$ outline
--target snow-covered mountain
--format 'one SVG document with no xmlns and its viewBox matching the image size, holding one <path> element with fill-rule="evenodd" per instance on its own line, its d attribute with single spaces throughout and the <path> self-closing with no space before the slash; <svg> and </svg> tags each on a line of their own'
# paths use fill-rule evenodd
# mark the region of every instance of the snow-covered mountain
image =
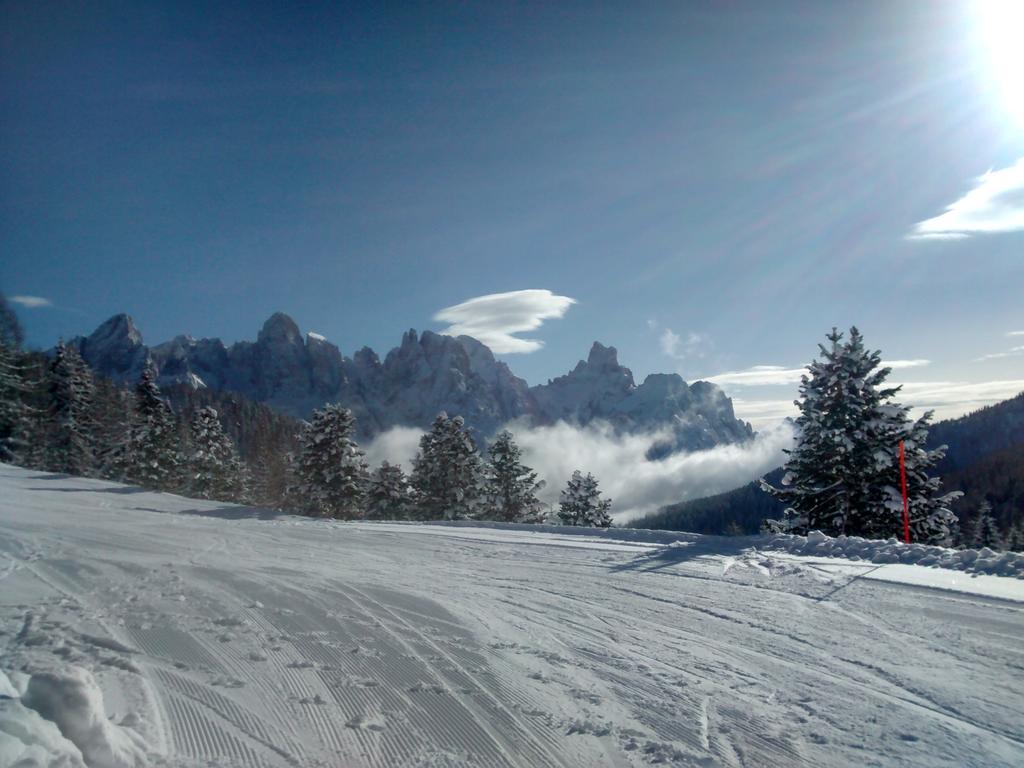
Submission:
<svg viewBox="0 0 1024 768">
<path fill-rule="evenodd" d="M 135 382 L 149 359 L 157 366 L 160 385 L 178 384 L 234 391 L 300 418 L 327 402 L 340 402 L 355 412 L 364 438 L 398 425 L 426 427 L 441 409 L 461 416 L 485 438 L 506 422 L 521 418 L 532 424 L 550 424 L 561 420 L 584 425 L 596 420 L 606 420 L 625 432 L 669 430 L 663 451 L 700 449 L 749 439 L 754 435 L 749 425 L 735 418 L 731 402 L 717 386 L 706 382 L 687 383 L 676 374 L 651 374 L 638 387 L 630 370 L 619 364 L 616 349 L 595 342 L 586 361 L 580 361 L 570 373 L 532 388 L 495 357 L 488 347 L 468 336 L 453 337 L 410 329 L 382 361 L 368 346 L 346 358 L 336 346 L 317 333 L 304 334 L 287 314 L 276 313 L 266 321 L 255 342 L 240 342 L 227 347 L 220 339 L 195 339 L 185 336 L 148 348 L 130 317 L 122 314 L 108 319 L 92 335 L 71 340 L 94 370 L 119 382 Z"/>
</svg>

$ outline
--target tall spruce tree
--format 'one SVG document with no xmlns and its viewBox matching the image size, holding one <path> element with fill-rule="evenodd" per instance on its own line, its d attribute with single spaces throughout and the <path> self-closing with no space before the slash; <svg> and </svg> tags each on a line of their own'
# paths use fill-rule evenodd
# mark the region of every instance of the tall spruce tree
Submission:
<svg viewBox="0 0 1024 768">
<path fill-rule="evenodd" d="M 45 468 L 51 471 L 83 476 L 91 475 L 96 467 L 95 444 L 97 430 L 93 410 L 94 406 L 95 386 L 91 372 L 75 349 L 68 347 L 61 340 L 47 369 L 46 384 L 48 404 L 46 426 Z"/>
<path fill-rule="evenodd" d="M 367 496 L 366 515 L 367 519 L 386 520 L 400 520 L 409 518 L 412 505 L 411 490 L 409 479 L 400 466 L 384 461 L 370 476 Z"/>
<path fill-rule="evenodd" d="M 22 348 L 23 332 L 16 315 L 7 303 L 5 297 L 0 293 L 0 462 L 19 462 L 28 444 L 28 434 L 31 425 L 30 408 L 26 401 L 29 392 Z"/>
<path fill-rule="evenodd" d="M 296 470 L 298 482 L 292 496 L 306 513 L 318 517 L 353 519 L 363 516 L 368 470 L 363 453 L 354 441 L 355 419 L 351 411 L 336 404 L 330 404 L 314 412 L 312 420 L 304 426 L 300 439 L 300 447 Z"/>
<path fill-rule="evenodd" d="M 1003 549 L 1003 540 L 993 515 L 991 503 L 986 500 L 981 503 L 972 528 L 972 534 L 968 546 L 977 549 L 984 547 L 994 550 Z"/>
<path fill-rule="evenodd" d="M 538 522 L 543 518 L 542 506 L 536 495 L 544 486 L 544 480 L 537 480 L 537 473 L 521 462 L 521 451 L 514 441 L 511 433 L 505 429 L 495 439 L 488 451 L 489 460 L 484 469 L 484 476 L 487 517 L 498 521 L 528 523 Z"/>
<path fill-rule="evenodd" d="M 421 438 L 419 452 L 413 463 L 411 482 L 416 495 L 416 518 L 429 520 L 473 519 L 480 513 L 482 465 L 474 441 L 460 416 L 450 418 L 442 411 L 434 421 L 430 431 Z"/>
<path fill-rule="evenodd" d="M 575 470 L 570 478 L 565 489 L 561 491 L 559 516 L 563 524 L 573 526 L 581 526 L 607 528 L 613 523 L 610 515 L 611 499 L 601 499 L 597 481 L 590 472 L 585 475 L 579 470 Z"/>
<path fill-rule="evenodd" d="M 197 410 L 192 419 L 187 489 L 190 496 L 197 498 L 236 502 L 244 499 L 247 483 L 247 471 L 239 458 L 233 442 L 225 433 L 218 417 L 218 413 L 213 407 L 204 407 Z"/>
<path fill-rule="evenodd" d="M 173 411 L 163 398 L 156 382 L 156 372 L 151 363 L 146 366 L 135 389 L 135 402 L 126 436 L 112 458 L 113 475 L 127 482 L 155 490 L 172 491 L 181 490 L 184 461 L 181 448 L 181 437 Z"/>
<path fill-rule="evenodd" d="M 1007 535 L 1005 543 L 1005 548 L 1009 551 L 1017 553 L 1024 553 L 1024 527 L 1018 522 L 1011 526 Z"/>
<path fill-rule="evenodd" d="M 788 505 L 783 521 L 768 521 L 771 529 L 797 533 L 819 530 L 831 535 L 849 534 L 875 538 L 902 537 L 902 502 L 898 447 L 904 440 L 912 540 L 940 544 L 949 543 L 957 522 L 948 505 L 958 494 L 939 495 L 940 480 L 928 473 L 944 454 L 945 446 L 930 451 L 925 447 L 931 411 L 914 422 L 908 416 L 909 408 L 891 400 L 901 388 L 883 386 L 891 369 L 880 366 L 880 352 L 866 350 L 860 333 L 854 326 L 846 343 L 835 329 L 827 336 L 830 346 L 819 345 L 822 359 L 813 361 L 801 381 L 796 447 L 789 451 L 781 489 L 761 481 L 764 489 Z"/>
</svg>

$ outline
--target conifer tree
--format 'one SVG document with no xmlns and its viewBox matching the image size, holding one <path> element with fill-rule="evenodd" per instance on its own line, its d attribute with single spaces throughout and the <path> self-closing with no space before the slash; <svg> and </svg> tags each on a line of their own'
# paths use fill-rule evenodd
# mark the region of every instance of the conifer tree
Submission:
<svg viewBox="0 0 1024 768">
<path fill-rule="evenodd" d="M 95 388 L 91 372 L 77 352 L 60 341 L 47 371 L 46 386 L 48 403 L 45 456 L 45 468 L 51 471 L 83 476 L 92 474 L 95 467 L 95 447 L 96 425 L 93 412 Z"/>
<path fill-rule="evenodd" d="M 434 421 L 430 432 L 424 434 L 420 441 L 420 451 L 414 460 L 411 480 L 416 496 L 416 516 L 420 519 L 433 520 L 472 519 L 480 512 L 482 470 L 480 458 L 473 439 L 460 416 L 450 418 L 442 411 Z"/>
<path fill-rule="evenodd" d="M 4 296 L 0 293 L 0 461 L 13 462 L 21 459 L 28 442 L 27 437 L 31 423 L 30 412 L 26 399 L 29 390 L 21 345 L 23 341 L 23 332 L 16 315 L 9 307 Z"/>
<path fill-rule="evenodd" d="M 388 520 L 400 520 L 409 518 L 412 503 L 410 482 L 400 466 L 384 461 L 370 476 L 368 489 L 366 515 L 367 519 Z"/>
<path fill-rule="evenodd" d="M 487 517 L 498 521 L 528 523 L 540 522 L 543 513 L 541 503 L 535 494 L 544 487 L 544 481 L 537 479 L 537 473 L 520 462 L 521 451 L 514 441 L 511 433 L 506 430 L 499 434 L 489 448 L 489 460 L 484 470 L 484 475 Z"/>
<path fill-rule="evenodd" d="M 978 549 L 985 547 L 995 550 L 1003 549 L 1003 541 L 992 513 L 992 505 L 986 500 L 980 504 L 977 517 L 972 528 L 972 535 L 969 544 L 971 548 Z"/>
<path fill-rule="evenodd" d="M 347 519 L 354 519 L 362 516 L 368 477 L 367 465 L 363 453 L 354 441 L 355 419 L 351 411 L 336 404 L 330 404 L 314 412 L 312 420 L 304 426 L 300 439 L 300 447 L 296 470 L 297 482 L 292 498 L 311 516 Z"/>
<path fill-rule="evenodd" d="M 131 422 L 134 400 L 132 391 L 117 385 L 110 380 L 102 377 L 94 377 L 95 388 L 93 409 L 94 439 L 97 467 L 99 475 L 107 479 L 117 479 L 114 468 L 121 444 L 127 434 Z"/>
<path fill-rule="evenodd" d="M 188 466 L 188 494 L 196 498 L 226 501 L 240 501 L 244 497 L 246 486 L 246 469 L 238 457 L 234 444 L 224 431 L 218 417 L 218 412 L 213 407 L 202 407 L 195 413 L 191 426 L 190 454 Z"/>
<path fill-rule="evenodd" d="M 1024 527 L 1018 522 L 1011 526 L 1006 538 L 1005 547 L 1008 551 L 1019 553 L 1024 552 Z"/>
<path fill-rule="evenodd" d="M 899 441 L 904 440 L 912 540 L 940 544 L 949 543 L 957 522 L 948 504 L 960 494 L 939 495 L 940 480 L 928 473 L 944 454 L 945 446 L 930 451 L 925 447 L 931 411 L 914 422 L 908 416 L 909 408 L 891 401 L 901 388 L 883 386 L 891 369 L 880 367 L 880 352 L 866 350 L 860 331 L 853 327 L 847 343 L 835 329 L 827 336 L 830 346 L 819 345 L 822 359 L 810 363 L 809 374 L 801 378 L 797 445 L 790 451 L 781 488 L 775 488 L 762 481 L 762 488 L 788 505 L 783 521 L 767 521 L 771 529 L 797 533 L 819 530 L 830 535 L 848 534 L 876 538 L 902 537 L 902 501 L 898 451 Z"/>
<path fill-rule="evenodd" d="M 591 473 L 584 475 L 576 469 L 561 493 L 559 515 L 563 524 L 573 526 L 582 526 L 608 528 L 612 522 L 610 514 L 611 499 L 601 499 L 597 481 Z"/>
<path fill-rule="evenodd" d="M 144 370 L 135 391 L 135 404 L 126 436 L 113 457 L 113 473 L 126 482 L 157 490 L 172 491 L 181 490 L 183 459 L 181 449 L 181 440 L 174 413 L 162 396 L 156 381 L 156 371 L 150 362 Z"/>
</svg>

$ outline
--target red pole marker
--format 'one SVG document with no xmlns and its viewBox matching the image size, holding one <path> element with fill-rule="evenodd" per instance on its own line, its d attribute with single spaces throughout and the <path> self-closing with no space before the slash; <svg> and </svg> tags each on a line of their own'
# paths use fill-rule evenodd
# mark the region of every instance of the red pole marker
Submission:
<svg viewBox="0 0 1024 768">
<path fill-rule="evenodd" d="M 904 537 L 905 543 L 910 543 L 909 510 L 908 494 L 905 461 L 905 457 L 904 440 L 899 440 L 899 458 L 901 478 L 903 509 L 903 517 Z"/>
</svg>

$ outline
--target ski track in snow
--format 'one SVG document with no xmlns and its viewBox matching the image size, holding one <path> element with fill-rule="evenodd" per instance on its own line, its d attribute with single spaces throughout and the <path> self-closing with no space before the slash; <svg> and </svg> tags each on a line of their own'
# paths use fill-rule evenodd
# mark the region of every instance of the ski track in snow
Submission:
<svg viewBox="0 0 1024 768">
<path fill-rule="evenodd" d="M 92 676 L 103 695 L 99 743 L 83 743 L 93 765 L 310 766 L 820 766 L 1016 766 L 1024 763 L 1024 580 L 993 576 L 1004 599 L 931 587 L 934 570 L 906 564 L 877 581 L 876 565 L 761 551 L 728 540 L 680 534 L 682 545 L 667 548 L 641 533 L 574 536 L 498 528 L 326 522 L 248 512 L 240 508 L 0 465 L 0 667 L 2 688 L 77 668 Z M 27 717 L 17 698 L 0 693 L 0 736 L 5 718 Z M 75 735 L 49 729 L 51 751 L 74 750 Z M 102 739 L 118 747 L 103 758 Z"/>
</svg>

